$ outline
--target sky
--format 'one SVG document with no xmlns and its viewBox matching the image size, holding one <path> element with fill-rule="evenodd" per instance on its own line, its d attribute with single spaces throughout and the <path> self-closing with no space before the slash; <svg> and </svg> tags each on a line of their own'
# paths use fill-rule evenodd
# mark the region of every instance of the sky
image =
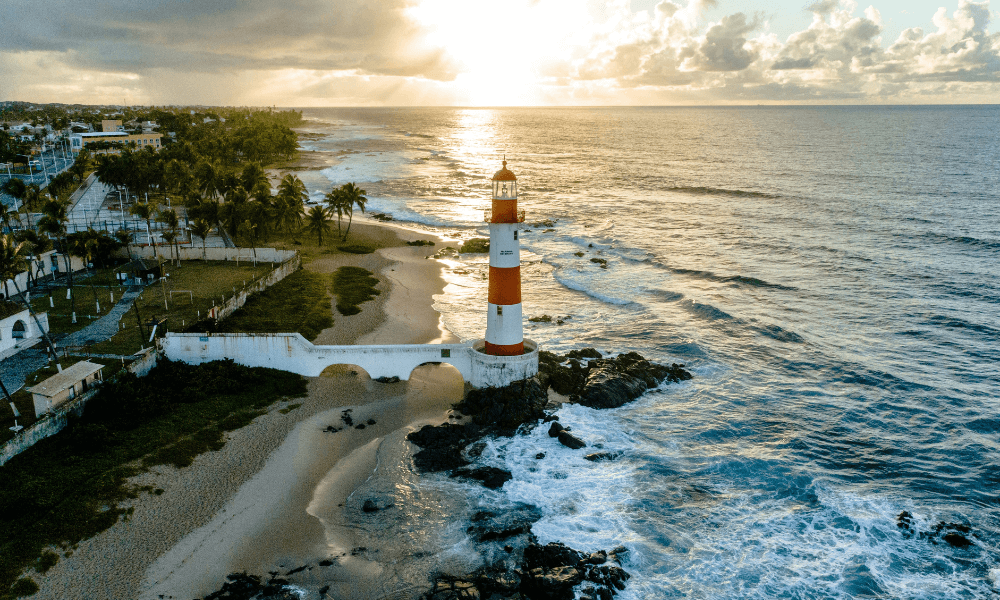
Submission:
<svg viewBox="0 0 1000 600">
<path fill-rule="evenodd" d="M 1000 14 L 987 1 L 947 0 L 876 0 L 871 6 L 846 0 L 509 0 L 187 0 L 5 0 L 0 31 L 0 100 L 94 104 L 160 105 L 171 104 L 313 106 L 507 106 L 999 103 L 1000 99 Z"/>
</svg>

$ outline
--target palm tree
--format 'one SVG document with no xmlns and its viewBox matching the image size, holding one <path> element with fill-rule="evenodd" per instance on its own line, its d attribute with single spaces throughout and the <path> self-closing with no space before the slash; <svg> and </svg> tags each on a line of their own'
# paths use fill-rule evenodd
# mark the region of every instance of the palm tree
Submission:
<svg viewBox="0 0 1000 600">
<path fill-rule="evenodd" d="M 329 207 L 329 213 L 337 215 L 338 237 L 341 236 L 342 227 L 341 229 L 342 218 L 347 209 L 346 200 L 344 196 L 342 187 L 334 188 L 325 195 L 325 201 Z"/>
<path fill-rule="evenodd" d="M 154 259 L 158 259 L 158 254 L 156 246 L 151 237 L 151 221 L 155 207 L 155 206 L 148 202 L 138 202 L 129 208 L 130 213 L 145 220 L 150 243 L 153 247 Z"/>
<path fill-rule="evenodd" d="M 364 195 L 367 193 L 364 189 L 358 188 L 353 182 L 345 184 L 341 187 L 343 200 L 349 219 L 348 226 L 341 241 L 346 241 L 352 221 L 354 205 L 360 208 L 364 214 L 367 199 Z"/>
<path fill-rule="evenodd" d="M 305 221 L 305 230 L 310 233 L 316 233 L 318 240 L 318 245 L 322 247 L 322 236 L 324 232 L 329 232 L 330 215 L 325 208 L 318 206 L 314 206 L 307 211 Z"/>
<path fill-rule="evenodd" d="M 169 230 L 163 234 L 164 240 L 173 245 L 176 259 L 176 265 L 180 267 L 179 250 L 177 244 L 179 220 L 176 211 L 172 209 L 167 209 L 159 211 L 158 220 L 166 225 Z"/>
<path fill-rule="evenodd" d="M 275 211 L 278 222 L 285 226 L 287 232 L 294 226 L 302 227 L 302 214 L 305 209 L 304 203 L 308 198 L 308 193 L 305 185 L 296 175 L 288 174 L 279 182 L 278 191 L 275 203 Z"/>
<path fill-rule="evenodd" d="M 0 281 L 4 282 L 5 295 L 10 296 L 6 288 L 8 280 L 12 281 L 16 295 L 20 297 L 28 310 L 38 329 L 42 334 L 53 358 L 57 356 L 55 347 L 33 310 L 25 295 L 21 294 L 16 278 L 18 274 L 26 270 L 29 264 L 26 242 L 16 242 L 12 236 L 0 233 Z"/>
<path fill-rule="evenodd" d="M 41 232 L 53 235 L 59 240 L 66 268 L 71 304 L 72 322 L 76 323 L 75 308 L 75 294 L 73 294 L 73 269 L 66 237 L 67 233 L 67 224 L 69 219 L 68 210 L 68 203 L 55 199 L 49 199 L 42 208 L 44 215 L 39 221 L 38 228 Z"/>
<path fill-rule="evenodd" d="M 196 236 L 202 239 L 203 243 L 203 259 L 207 259 L 207 237 L 210 233 L 213 227 L 211 223 L 204 219 L 196 219 L 191 225 L 191 232 Z"/>
<path fill-rule="evenodd" d="M 114 238 L 119 242 L 125 246 L 130 262 L 132 259 L 130 250 L 130 246 L 132 239 L 132 233 L 125 229 L 118 229 L 114 234 Z"/>
</svg>

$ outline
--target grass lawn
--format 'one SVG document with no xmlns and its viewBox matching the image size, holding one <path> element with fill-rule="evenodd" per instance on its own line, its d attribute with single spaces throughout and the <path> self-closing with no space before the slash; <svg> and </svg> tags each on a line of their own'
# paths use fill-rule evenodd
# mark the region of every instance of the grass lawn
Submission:
<svg viewBox="0 0 1000 600">
<path fill-rule="evenodd" d="M 121 330 L 112 339 L 90 346 L 90 352 L 109 354 L 131 354 L 149 345 L 150 322 L 163 320 L 157 331 L 184 331 L 205 318 L 212 307 L 220 305 L 255 280 L 270 273 L 271 269 L 270 263 L 259 263 L 255 268 L 252 263 L 240 261 L 239 267 L 232 261 L 183 261 L 180 267 L 166 266 L 167 281 L 148 286 L 120 323 Z M 143 324 L 140 337 L 139 323 Z"/>
<path fill-rule="evenodd" d="M 135 489 L 126 480 L 157 463 L 187 467 L 199 453 L 220 449 L 225 443 L 224 433 L 245 426 L 278 399 L 305 395 L 305 381 L 300 375 L 268 369 L 242 367 L 227 361 L 194 366 L 164 361 L 142 379 L 126 373 L 107 385 L 91 400 L 82 419 L 74 419 L 61 434 L 45 439 L 0 467 L 0 571 L 0 600 L 11 599 L 38 589 L 34 578 L 21 576 L 28 566 L 42 573 L 58 561 L 59 555 L 46 549 L 53 546 L 68 554 L 76 544 L 106 529 L 131 512 L 120 504 L 145 492 L 158 493 L 153 489 Z"/>
</svg>

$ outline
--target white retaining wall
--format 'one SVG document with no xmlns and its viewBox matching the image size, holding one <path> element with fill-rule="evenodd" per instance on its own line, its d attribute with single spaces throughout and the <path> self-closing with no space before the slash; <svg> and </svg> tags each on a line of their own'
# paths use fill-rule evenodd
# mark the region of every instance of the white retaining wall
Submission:
<svg viewBox="0 0 1000 600">
<path fill-rule="evenodd" d="M 30 314 L 27 308 L 20 312 L 0 320 L 0 356 L 5 357 L 17 352 L 6 352 L 18 346 L 22 348 L 33 346 L 42 336 L 42 332 Z M 35 313 L 44 332 L 49 332 L 48 315 L 44 313 Z M 24 338 L 13 338 L 13 331 L 15 324 L 19 321 L 24 325 Z"/>
<path fill-rule="evenodd" d="M 253 282 L 250 286 L 246 287 L 219 307 L 216 313 L 216 320 L 221 321 L 243 306 L 251 295 L 264 290 L 280 281 L 300 268 L 301 262 L 301 256 L 296 252 L 291 252 L 289 259 L 271 271 L 268 276 Z"/>
<path fill-rule="evenodd" d="M 253 262 L 256 253 L 256 263 L 280 263 L 291 259 L 298 254 L 292 250 L 282 250 L 271 248 L 234 248 L 212 247 L 203 248 L 196 246 L 186 246 L 182 245 L 177 248 L 180 260 L 239 261 Z M 133 258 L 138 257 L 150 259 L 154 257 L 153 247 L 144 245 L 140 246 L 131 245 L 129 249 Z M 165 244 L 157 246 L 157 254 L 165 259 L 174 257 L 174 248 Z M 120 254 L 125 257 L 127 249 L 121 249 Z"/>
<path fill-rule="evenodd" d="M 449 363 L 462 374 L 464 380 L 476 387 L 497 387 L 535 375 L 538 367 L 537 346 L 526 339 L 527 354 L 517 357 L 498 357 L 485 355 L 473 348 L 476 343 L 482 345 L 482 341 L 463 344 L 437 344 L 316 346 L 297 333 L 267 334 L 225 334 L 169 333 L 160 342 L 162 351 L 167 359 L 195 364 L 230 358 L 240 365 L 275 368 L 308 376 L 318 376 L 327 367 L 340 364 L 355 365 L 365 370 L 372 378 L 391 377 L 407 380 L 414 368 L 427 363 Z"/>
</svg>

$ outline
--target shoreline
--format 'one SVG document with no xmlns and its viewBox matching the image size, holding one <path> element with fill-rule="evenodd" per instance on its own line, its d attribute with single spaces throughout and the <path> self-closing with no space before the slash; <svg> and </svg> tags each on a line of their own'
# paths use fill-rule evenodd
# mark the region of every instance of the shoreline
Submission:
<svg viewBox="0 0 1000 600">
<path fill-rule="evenodd" d="M 409 382 L 382 385 L 349 368 L 333 367 L 319 377 L 309 379 L 307 397 L 278 402 L 248 426 L 230 433 L 222 450 L 199 455 L 191 466 L 181 469 L 158 467 L 133 479 L 134 485 L 164 490 L 158 495 L 144 495 L 128 504 L 135 512 L 93 538 L 85 540 L 40 578 L 41 588 L 34 598 L 99 597 L 131 598 L 196 597 L 217 590 L 230 572 L 258 567 L 264 572 L 278 566 L 272 561 L 325 555 L 329 546 L 320 519 L 305 512 L 313 504 L 312 489 L 355 450 L 421 424 L 446 422 L 448 407 L 461 399 L 465 388 L 460 376 L 444 367 L 419 367 Z M 318 335 L 316 343 L 433 343 L 458 339 L 442 327 L 440 315 L 433 309 L 434 295 L 442 293 L 445 285 L 440 262 L 426 259 L 433 247 L 394 246 L 369 255 L 344 254 L 317 258 L 309 266 L 314 272 L 332 272 L 341 266 L 362 266 L 379 275 L 381 295 L 364 305 L 361 313 L 346 317 L 336 312 L 331 298 L 335 324 Z M 352 239 L 442 240 L 432 235 L 360 219 L 352 230 Z M 307 424 L 330 421 L 347 407 L 378 425 L 331 434 Z M 281 515 L 251 510 L 263 494 L 273 506 L 285 506 Z M 265 538 L 276 526 L 283 539 L 247 547 L 236 540 Z M 353 461 L 346 480 L 367 480 L 365 461 Z M 335 446 L 316 452 L 332 435 L 341 437 Z M 197 589 L 179 579 L 197 579 L 202 584 Z M 284 415 L 279 411 L 293 404 L 302 404 Z M 193 578 L 191 568 L 204 575 Z M 290 550 L 302 545 L 298 555 Z M 353 575 L 364 576 L 365 568 Z"/>
</svg>

